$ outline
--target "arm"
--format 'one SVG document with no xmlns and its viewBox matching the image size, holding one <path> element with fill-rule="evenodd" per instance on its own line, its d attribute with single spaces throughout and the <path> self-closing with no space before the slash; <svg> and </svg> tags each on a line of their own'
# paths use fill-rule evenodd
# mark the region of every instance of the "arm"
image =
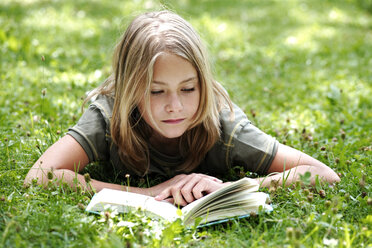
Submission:
<svg viewBox="0 0 372 248">
<path fill-rule="evenodd" d="M 295 149 L 282 144 L 279 144 L 278 150 L 268 171 L 269 173 L 278 172 L 280 173 L 270 176 L 256 179 L 261 186 L 268 187 L 273 180 L 283 183 L 283 177 L 286 181 L 286 185 L 290 185 L 300 178 L 301 175 L 308 171 L 311 173 L 311 182 L 314 186 L 317 174 L 321 180 L 331 183 L 338 182 L 340 179 L 336 173 L 326 165 L 306 154 Z M 204 192 L 208 194 L 225 186 L 230 182 L 224 183 L 215 178 L 200 174 L 191 174 L 189 175 L 179 175 L 165 182 L 154 187 L 154 188 L 161 189 L 161 193 L 154 198 L 158 200 L 166 200 L 184 206 L 193 201 L 202 197 Z"/>
<path fill-rule="evenodd" d="M 81 171 L 89 162 L 87 154 L 77 141 L 69 135 L 66 135 L 46 150 L 44 154 L 37 160 L 26 176 L 24 183 L 26 185 L 31 183 L 33 179 L 37 179 L 38 183 L 46 186 L 49 182 L 47 174 L 50 170 L 57 179 L 57 183 L 66 182 L 71 188 L 76 189 L 75 177 L 84 190 L 93 191 L 86 182 L 83 175 L 76 173 Z M 183 206 L 187 204 L 184 199 L 188 202 L 195 201 L 194 194 L 197 199 L 203 196 L 202 192 L 211 193 L 223 185 L 221 181 L 213 177 L 201 174 L 196 174 L 186 175 L 182 174 L 176 176 L 171 179 L 150 188 L 127 187 L 122 185 L 108 183 L 92 179 L 90 183 L 93 189 L 97 192 L 104 188 L 129 191 L 131 192 L 153 196 L 159 195 L 156 199 L 161 200 L 168 198 L 167 201 L 178 204 Z"/>
<path fill-rule="evenodd" d="M 256 179 L 261 186 L 268 187 L 273 180 L 283 183 L 283 177 L 286 181 L 286 185 L 290 185 L 300 178 L 301 175 L 308 171 L 311 173 L 311 182 L 314 186 L 317 174 L 321 180 L 331 183 L 338 182 L 340 179 L 336 173 L 326 165 L 306 154 L 295 149 L 282 144 L 279 144 L 278 150 L 268 171 L 269 173 L 278 172 L 280 173 L 270 176 Z M 189 175 L 180 175 L 154 187 L 162 189 L 161 193 L 154 198 L 158 200 L 166 200 L 184 206 L 193 201 L 202 197 L 204 192 L 208 194 L 225 186 L 230 182 L 224 183 L 215 178 L 200 174 L 191 174 Z"/>
<path fill-rule="evenodd" d="M 283 183 L 283 178 L 286 179 L 286 185 L 290 185 L 300 178 L 300 174 L 301 175 L 308 171 L 311 173 L 311 184 L 314 185 L 316 176 L 317 174 L 321 180 L 331 183 L 339 182 L 341 180 L 336 173 L 330 168 L 326 165 L 321 162 L 302 152 L 288 146 L 281 144 L 279 144 L 278 150 L 270 167 L 267 173 L 280 172 L 279 174 L 274 175 L 257 179 L 260 184 L 265 187 L 270 186 L 270 182 L 273 180 L 279 181 L 279 183 Z"/>
<path fill-rule="evenodd" d="M 75 177 L 83 189 L 91 191 L 90 187 L 86 183 L 83 175 L 78 174 L 89 162 L 87 154 L 77 141 L 69 135 L 66 135 L 59 140 L 46 150 L 44 154 L 37 160 L 28 173 L 25 179 L 24 184 L 26 185 L 31 183 L 33 179 L 37 179 L 37 182 L 42 185 L 47 185 L 49 181 L 47 175 L 51 170 L 58 183 L 65 182 L 74 189 L 76 189 L 76 184 L 74 181 Z M 127 190 L 127 187 L 120 185 L 98 181 L 93 179 L 90 183 L 93 188 L 97 191 L 99 191 L 104 188 L 108 188 L 122 190 Z M 146 194 L 146 189 L 130 187 L 131 192 Z"/>
</svg>

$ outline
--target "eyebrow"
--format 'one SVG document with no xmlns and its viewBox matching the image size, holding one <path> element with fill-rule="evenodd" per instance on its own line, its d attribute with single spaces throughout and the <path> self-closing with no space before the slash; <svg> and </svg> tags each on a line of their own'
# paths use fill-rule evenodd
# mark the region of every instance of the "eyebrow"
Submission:
<svg viewBox="0 0 372 248">
<path fill-rule="evenodd" d="M 179 83 L 180 84 L 186 83 L 191 81 L 199 79 L 195 76 L 188 78 L 184 80 Z M 167 83 L 160 81 L 155 81 L 154 79 L 153 83 L 163 85 L 167 85 Z"/>
</svg>

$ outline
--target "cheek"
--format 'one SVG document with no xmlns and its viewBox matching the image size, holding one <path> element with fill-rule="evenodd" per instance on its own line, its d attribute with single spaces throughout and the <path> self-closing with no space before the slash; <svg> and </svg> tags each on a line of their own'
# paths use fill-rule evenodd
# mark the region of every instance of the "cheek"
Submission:
<svg viewBox="0 0 372 248">
<path fill-rule="evenodd" d="M 162 107 L 162 106 L 161 102 L 159 98 L 155 98 L 155 97 L 151 99 L 150 100 L 150 110 L 153 118 L 156 120 L 156 116 L 157 117 L 159 112 L 161 111 Z"/>
<path fill-rule="evenodd" d="M 197 112 L 197 111 L 199 107 L 200 102 L 200 98 L 199 94 L 195 94 L 195 96 L 191 99 L 189 100 L 191 100 L 189 104 L 190 104 L 191 107 L 193 112 Z"/>
<path fill-rule="evenodd" d="M 143 117 L 147 124 L 153 128 L 155 128 L 156 124 L 155 123 L 160 119 L 161 119 L 162 110 L 162 106 L 161 99 L 154 97 L 155 98 L 150 98 L 150 108 L 147 112 L 143 105 L 142 109 Z M 150 114 L 148 111 L 151 111 L 151 115 L 153 119 L 154 123 L 151 121 Z"/>
<path fill-rule="evenodd" d="M 146 111 L 145 105 L 143 101 L 141 101 L 138 106 L 139 111 L 142 117 L 148 125 L 149 123 L 150 125 L 150 119 L 148 111 Z"/>
</svg>

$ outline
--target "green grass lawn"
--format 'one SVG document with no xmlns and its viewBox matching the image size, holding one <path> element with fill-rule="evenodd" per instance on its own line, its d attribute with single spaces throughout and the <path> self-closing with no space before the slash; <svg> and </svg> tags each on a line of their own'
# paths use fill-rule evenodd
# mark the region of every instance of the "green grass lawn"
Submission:
<svg viewBox="0 0 372 248">
<path fill-rule="evenodd" d="M 372 247 L 371 177 L 372 139 L 372 2 L 368 0 L 315 0 L 301 1 L 289 0 L 215 1 L 203 0 L 161 1 L 107 1 L 69 0 L 64 1 L 2 0 L 0 6 L 0 247 L 163 247 L 172 246 L 190 247 Z M 191 22 L 208 44 L 217 80 L 223 84 L 234 101 L 244 109 L 253 123 L 282 142 L 308 153 L 333 168 L 341 177 L 341 182 L 333 187 L 318 184 L 315 188 L 306 187 L 278 188 L 269 190 L 275 210 L 271 213 L 200 229 L 185 229 L 179 222 L 165 223 L 152 220 L 140 213 L 125 215 L 108 214 L 100 216 L 90 215 L 83 210 L 91 197 L 86 194 L 70 192 L 69 188 L 52 186 L 45 189 L 35 185 L 23 189 L 23 181 L 28 170 L 45 149 L 61 137 L 81 116 L 80 108 L 85 92 L 95 87 L 110 74 L 113 48 L 128 23 L 134 16 L 147 10 L 158 10 L 166 5 Z M 92 166 L 87 170 L 93 175 L 99 167 Z M 132 179 L 131 185 L 145 184 Z M 116 178 L 116 182 L 126 183 L 126 179 Z"/>
</svg>

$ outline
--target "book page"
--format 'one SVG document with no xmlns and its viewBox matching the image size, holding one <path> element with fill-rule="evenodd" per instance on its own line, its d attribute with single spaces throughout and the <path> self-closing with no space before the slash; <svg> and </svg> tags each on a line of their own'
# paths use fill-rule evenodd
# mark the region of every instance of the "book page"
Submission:
<svg viewBox="0 0 372 248">
<path fill-rule="evenodd" d="M 100 192 L 95 194 L 86 209 L 86 211 L 93 212 L 97 212 L 104 211 L 105 207 L 109 206 L 114 209 L 116 209 L 120 212 L 129 212 L 134 210 L 132 209 L 140 209 L 151 213 L 170 221 L 174 220 L 179 217 L 177 214 L 177 207 L 170 203 L 165 201 L 158 201 L 154 199 L 154 197 L 139 194 L 116 190 L 108 189 L 104 188 Z"/>
<path fill-rule="evenodd" d="M 215 201 L 220 198 L 225 198 L 227 194 L 228 195 L 232 195 L 236 193 L 238 191 L 253 192 L 258 190 L 259 186 L 257 182 L 255 180 L 247 178 L 244 178 L 234 182 L 227 186 L 218 190 L 199 199 L 191 203 L 182 209 L 183 215 L 184 215 L 186 219 L 193 215 L 194 212 L 198 211 L 198 209 L 202 208 L 206 205 L 213 201 Z"/>
<path fill-rule="evenodd" d="M 240 194 L 239 198 L 234 200 L 226 201 L 221 201 L 217 204 L 213 203 L 210 207 L 208 204 L 208 208 L 202 208 L 197 211 L 190 217 L 192 218 L 196 218 L 200 216 L 217 213 L 228 212 L 234 214 L 234 209 L 240 208 L 243 209 L 249 209 L 249 213 L 253 211 L 257 212 L 261 205 L 264 209 L 271 210 L 271 206 L 270 206 L 265 203 L 268 196 L 266 193 L 260 192 L 251 192 L 253 193 Z M 238 192 L 241 193 L 246 193 L 244 192 Z"/>
<path fill-rule="evenodd" d="M 185 224 L 192 224 L 195 218 L 201 217 L 202 219 L 201 224 L 217 220 L 232 218 L 232 217 L 247 216 L 253 212 L 257 213 L 261 205 L 264 211 L 272 211 L 272 206 L 265 204 L 268 194 L 261 192 L 251 192 L 253 193 L 248 193 L 237 201 L 224 202 L 220 205 L 215 205 L 211 208 L 203 208 L 195 212 L 185 220 Z"/>
</svg>

